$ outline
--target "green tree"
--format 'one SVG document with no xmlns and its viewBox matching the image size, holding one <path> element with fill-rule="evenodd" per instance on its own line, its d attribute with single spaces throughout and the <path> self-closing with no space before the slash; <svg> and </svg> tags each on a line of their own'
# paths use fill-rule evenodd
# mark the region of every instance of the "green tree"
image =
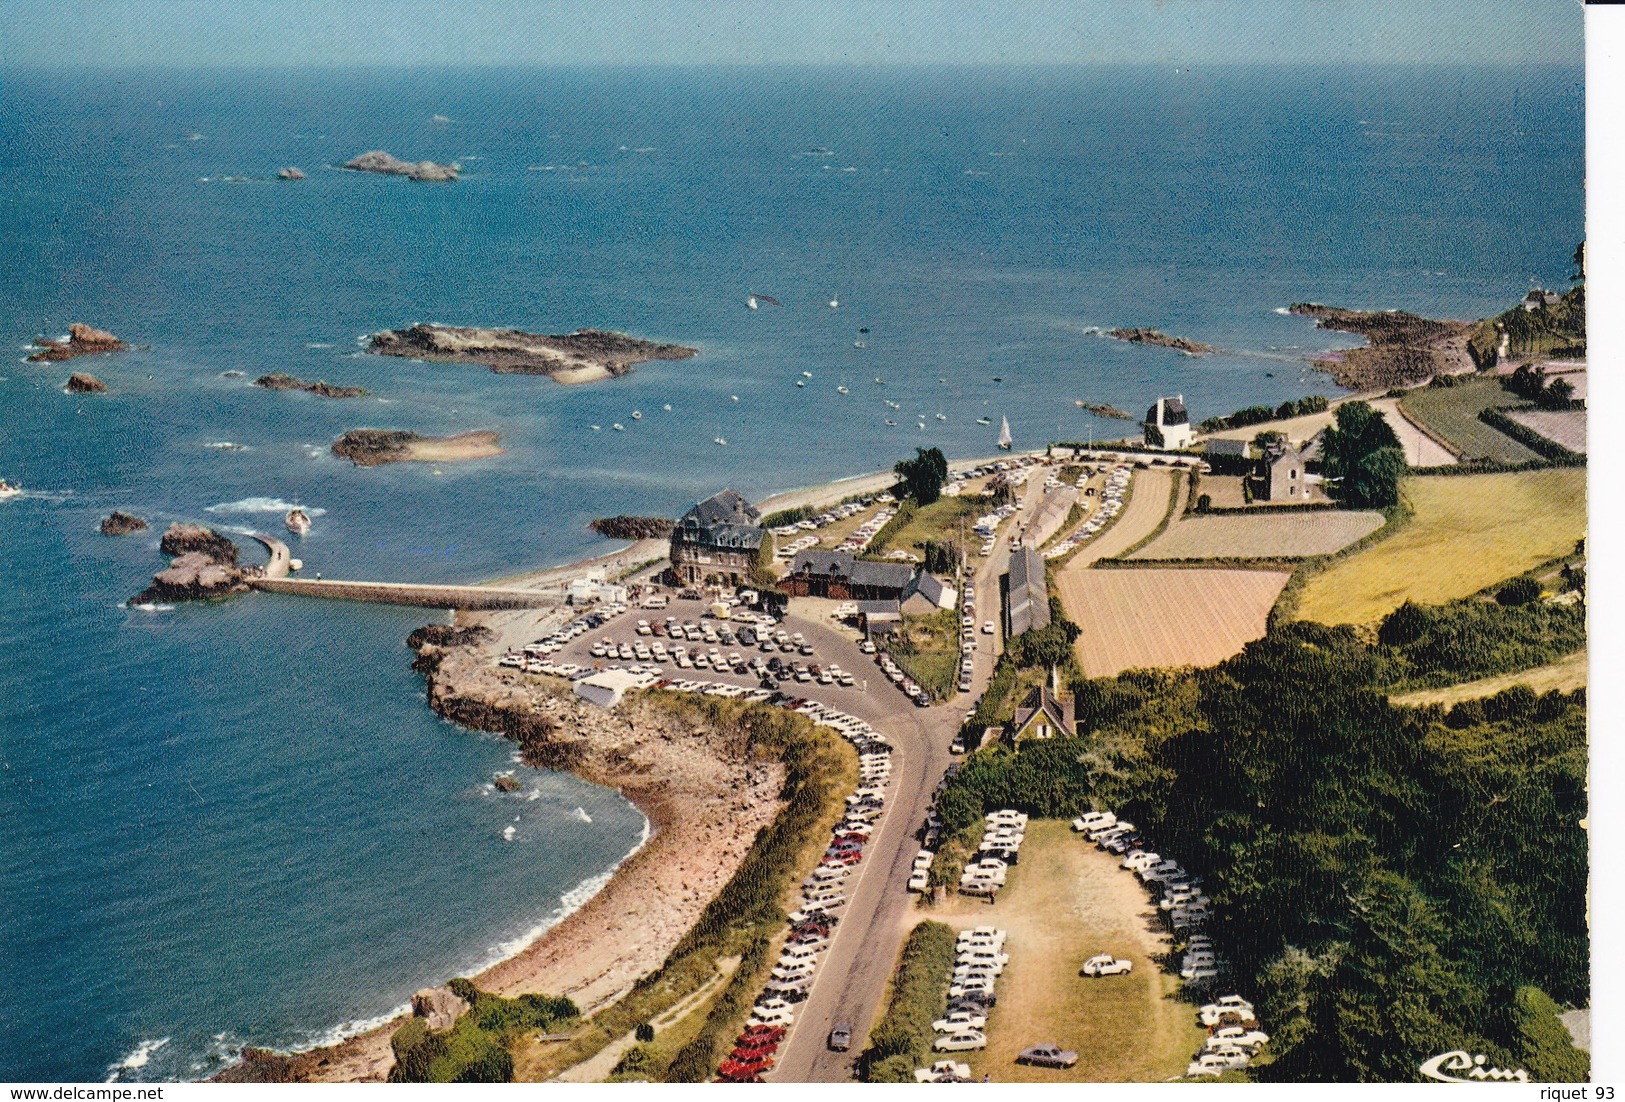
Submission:
<svg viewBox="0 0 1625 1102">
<path fill-rule="evenodd" d="M 1387 507 L 1398 502 L 1398 482 L 1406 470 L 1403 453 L 1398 440 L 1384 416 L 1364 401 L 1351 401 L 1337 407 L 1335 425 L 1323 433 L 1323 469 L 1341 500 L 1353 507 Z"/>
<path fill-rule="evenodd" d="M 906 494 L 922 506 L 934 503 L 940 497 L 942 486 L 947 482 L 948 468 L 946 459 L 940 448 L 918 448 L 913 459 L 900 460 L 894 467 L 894 471 L 900 478 Z"/>
</svg>

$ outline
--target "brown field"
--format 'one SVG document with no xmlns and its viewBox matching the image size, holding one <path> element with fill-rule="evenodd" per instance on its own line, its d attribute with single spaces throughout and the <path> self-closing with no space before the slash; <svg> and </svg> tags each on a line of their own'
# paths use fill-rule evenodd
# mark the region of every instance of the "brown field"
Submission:
<svg viewBox="0 0 1625 1102">
<path fill-rule="evenodd" d="M 1188 516 L 1172 525 L 1148 545 L 1131 555 L 1130 559 L 1277 558 L 1295 558 L 1331 554 L 1359 540 L 1382 525 L 1384 517 L 1378 512 L 1317 510 L 1303 513 L 1273 511 L 1247 515 Z"/>
<path fill-rule="evenodd" d="M 1243 570 L 1145 568 L 1141 569 L 1063 570 L 1056 583 L 1067 614 L 1082 630 L 1075 646 L 1079 667 L 1088 676 L 1111 676 L 1127 668 L 1182 665 L 1211 665 L 1240 651 L 1244 644 L 1264 635 L 1267 615 L 1290 575 L 1283 572 Z"/>
<path fill-rule="evenodd" d="M 1587 413 L 1583 410 L 1562 411 L 1521 410 L 1506 412 L 1507 417 L 1572 452 L 1585 454 L 1587 450 Z"/>
<path fill-rule="evenodd" d="M 1416 707 L 1432 704 L 1449 706 L 1467 699 L 1479 699 L 1494 695 L 1516 685 L 1525 685 L 1539 694 L 1554 690 L 1566 692 L 1585 687 L 1588 683 L 1588 651 L 1582 650 L 1550 664 L 1510 674 L 1499 675 L 1445 688 L 1419 691 L 1391 698 L 1394 704 Z"/>
<path fill-rule="evenodd" d="M 1132 874 L 1117 867 L 1117 861 L 1072 833 L 1064 822 L 1034 820 L 1028 828 L 1020 859 L 995 903 L 955 894 L 923 913 L 960 929 L 989 923 L 1007 931 L 1005 951 L 1011 958 L 997 985 L 998 1002 L 988 1019 L 988 1048 L 952 1056 L 970 1064 L 976 1079 L 987 1073 L 994 1082 L 1159 1082 L 1182 1074 L 1192 1054 L 1200 1047 L 1206 1033 L 1195 1024 L 1194 1006 L 1177 998 L 1181 981 L 1161 969 L 1157 959 L 1172 949 L 1147 893 Z M 1015 1057 L 1023 1048 L 1049 1041 L 1080 1053 L 1078 1065 L 1065 1071 L 1016 1065 Z M 1105 951 L 1134 961 L 1130 975 L 1090 979 L 1079 974 L 1088 958 Z"/>
<path fill-rule="evenodd" d="M 1084 572 L 1095 561 L 1120 554 L 1155 530 L 1167 514 L 1173 474 L 1166 469 L 1151 468 L 1135 471 L 1132 477 L 1132 492 L 1127 505 L 1114 521 L 1091 541 L 1083 545 L 1061 570 L 1062 575 Z M 1085 498 L 1093 506 L 1098 506 L 1098 498 Z"/>
</svg>

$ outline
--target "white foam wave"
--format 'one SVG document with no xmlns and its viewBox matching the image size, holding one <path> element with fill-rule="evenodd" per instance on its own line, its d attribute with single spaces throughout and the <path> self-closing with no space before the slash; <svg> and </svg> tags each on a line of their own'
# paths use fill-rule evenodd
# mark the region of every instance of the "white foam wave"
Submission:
<svg viewBox="0 0 1625 1102">
<path fill-rule="evenodd" d="M 167 1036 L 161 1038 L 144 1041 L 118 1061 L 108 1066 L 108 1074 L 105 1082 L 116 1082 L 120 1080 L 124 1072 L 139 1070 L 147 1065 L 154 1054 L 170 1042 L 171 1038 Z"/>
<path fill-rule="evenodd" d="M 256 496 L 230 502 L 221 503 L 205 507 L 206 512 L 221 514 L 285 513 L 296 507 L 302 508 L 309 516 L 316 517 L 325 515 L 326 510 L 319 508 L 303 506 L 277 498 Z"/>
<path fill-rule="evenodd" d="M 309 349 L 329 349 L 333 347 L 331 343 L 312 342 L 308 342 L 306 346 Z"/>
<path fill-rule="evenodd" d="M 151 602 L 145 602 L 124 606 L 130 609 L 146 612 L 162 612 L 173 611 L 176 606 L 172 604 L 157 603 Z"/>
<path fill-rule="evenodd" d="M 1291 310 L 1286 307 L 1278 307 L 1273 309 L 1275 314 L 1286 316 L 1291 316 Z"/>
</svg>

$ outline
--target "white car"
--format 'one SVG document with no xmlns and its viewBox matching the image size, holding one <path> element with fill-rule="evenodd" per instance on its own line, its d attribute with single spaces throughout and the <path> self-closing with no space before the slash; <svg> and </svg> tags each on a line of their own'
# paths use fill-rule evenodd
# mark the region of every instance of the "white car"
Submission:
<svg viewBox="0 0 1625 1102">
<path fill-rule="evenodd" d="M 995 623 L 991 620 L 986 620 L 982 626 L 982 633 L 988 635 L 993 635 L 995 632 Z"/>
<path fill-rule="evenodd" d="M 907 890 L 913 892 L 923 893 L 929 890 L 930 883 L 929 873 L 923 872 L 917 872 L 907 881 Z"/>
<path fill-rule="evenodd" d="M 1217 1077 L 1232 1067 L 1231 1062 L 1224 1058 L 1211 1053 L 1203 1053 L 1188 1065 L 1185 1075 L 1189 1077 Z"/>
<path fill-rule="evenodd" d="M 946 1017 L 933 1022 L 933 1030 L 939 1033 L 954 1033 L 963 1030 L 982 1030 L 986 1024 L 986 1015 L 967 1010 L 952 1012 Z"/>
<path fill-rule="evenodd" d="M 964 1051 L 979 1050 L 986 1047 L 987 1039 L 985 1034 L 977 1030 L 966 1029 L 938 1038 L 933 1047 L 939 1051 Z"/>
<path fill-rule="evenodd" d="M 1212 1003 L 1203 1006 L 1198 1010 L 1199 1019 L 1204 1026 L 1212 1027 L 1224 1024 L 1233 1024 L 1237 1021 L 1254 1021 L 1254 1006 L 1249 1002 L 1238 995 L 1226 995 Z"/>
<path fill-rule="evenodd" d="M 938 1060 L 928 1068 L 916 1069 L 914 1076 L 918 1083 L 940 1083 L 969 1082 L 971 1078 L 971 1070 L 968 1064 L 956 1063 L 951 1060 Z"/>
<path fill-rule="evenodd" d="M 1116 816 L 1109 812 L 1089 812 L 1072 821 L 1072 828 L 1075 832 L 1082 833 L 1092 830 L 1106 828 L 1116 824 Z"/>
<path fill-rule="evenodd" d="M 1251 1030 L 1238 1026 L 1220 1028 L 1207 1040 L 1206 1047 L 1216 1048 L 1224 1044 L 1233 1044 L 1244 1049 L 1255 1050 L 1268 1042 L 1270 1036 L 1259 1030 Z"/>
<path fill-rule="evenodd" d="M 1084 976 L 1099 977 L 1132 973 L 1132 964 L 1131 960 L 1115 958 L 1112 954 L 1103 954 L 1094 957 L 1085 962 L 1082 971 Z"/>
</svg>

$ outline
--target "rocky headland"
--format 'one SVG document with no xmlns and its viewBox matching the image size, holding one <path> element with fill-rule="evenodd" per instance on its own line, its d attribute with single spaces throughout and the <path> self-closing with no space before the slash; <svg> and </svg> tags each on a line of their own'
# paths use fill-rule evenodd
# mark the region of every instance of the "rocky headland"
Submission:
<svg viewBox="0 0 1625 1102">
<path fill-rule="evenodd" d="M 1367 346 L 1330 353 L 1315 360 L 1315 366 L 1331 375 L 1339 385 L 1355 390 L 1384 389 L 1411 385 L 1439 375 L 1472 371 L 1476 366 L 1467 348 L 1473 325 L 1465 322 L 1429 319 L 1403 311 L 1369 311 L 1353 310 L 1316 303 L 1295 303 L 1289 308 L 1292 314 L 1315 319 L 1318 328 L 1358 334 L 1367 340 Z"/>
<path fill-rule="evenodd" d="M 373 336 L 370 348 L 374 353 L 435 361 L 485 364 L 498 374 L 545 375 L 561 383 L 580 383 L 628 374 L 635 365 L 652 360 L 680 360 L 695 356 L 696 348 L 652 342 L 609 331 L 586 329 L 563 335 L 534 334 L 516 329 L 472 328 L 425 324 L 416 324 L 408 328 L 381 332 Z"/>
<path fill-rule="evenodd" d="M 108 386 L 95 376 L 85 373 L 76 372 L 71 374 L 65 385 L 65 389 L 70 393 L 103 393 L 108 391 Z"/>
<path fill-rule="evenodd" d="M 456 164 L 439 164 L 431 161 L 411 162 L 403 161 L 382 150 L 374 150 L 359 155 L 344 164 L 342 168 L 349 170 L 403 176 L 413 180 L 432 182 L 450 182 L 458 179 L 460 166 Z"/>
<path fill-rule="evenodd" d="M 366 396 L 368 391 L 361 387 L 331 384 L 324 381 L 309 382 L 284 373 L 270 373 L 254 380 L 254 386 L 273 391 L 284 391 L 297 390 L 328 398 L 353 398 Z"/>
<path fill-rule="evenodd" d="M 65 341 L 40 338 L 36 342 L 40 349 L 27 357 L 30 362 L 55 362 L 73 359 L 81 356 L 119 351 L 129 348 L 124 341 L 110 333 L 81 323 L 75 323 L 70 326 L 69 337 Z"/>
<path fill-rule="evenodd" d="M 132 604 L 218 598 L 250 591 L 246 579 L 259 574 L 259 568 L 239 566 L 237 545 L 227 537 L 211 529 L 196 525 L 175 523 L 166 531 L 160 542 L 160 550 L 173 557 L 169 567 L 155 574 L 151 586 L 130 600 Z"/>
<path fill-rule="evenodd" d="M 332 445 L 332 454 L 351 460 L 355 465 L 366 467 L 398 462 L 455 462 L 494 457 L 503 454 L 499 434 L 492 431 L 474 431 L 446 437 L 433 437 L 402 430 L 357 429 L 347 432 Z"/>
<path fill-rule="evenodd" d="M 668 518 L 622 515 L 595 519 L 589 523 L 589 527 L 600 535 L 617 540 L 661 539 L 669 537 L 676 523 Z"/>
<path fill-rule="evenodd" d="M 121 536 L 147 530 L 149 526 L 145 520 L 133 515 L 119 511 L 115 511 L 100 522 L 100 533 L 107 536 Z"/>
<path fill-rule="evenodd" d="M 1191 356 L 1207 355 L 1217 351 L 1215 347 L 1188 339 L 1163 333 L 1155 328 L 1135 327 L 1112 329 L 1105 334 L 1109 337 L 1128 342 L 1167 348 Z"/>
</svg>

